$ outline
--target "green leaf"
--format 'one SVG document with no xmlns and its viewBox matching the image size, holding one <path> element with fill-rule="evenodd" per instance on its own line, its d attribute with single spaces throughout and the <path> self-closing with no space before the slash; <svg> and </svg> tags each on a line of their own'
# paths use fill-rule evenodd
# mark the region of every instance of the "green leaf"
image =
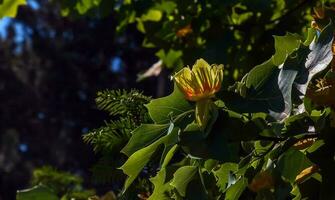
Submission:
<svg viewBox="0 0 335 200">
<path fill-rule="evenodd" d="M 264 85 L 276 71 L 278 68 L 273 62 L 271 58 L 263 63 L 254 67 L 248 74 L 246 80 L 246 86 L 251 89 L 256 91 L 262 88 Z"/>
<path fill-rule="evenodd" d="M 193 123 L 186 127 L 184 131 L 179 135 L 180 144 L 185 152 L 194 157 L 208 159 L 214 159 L 220 161 L 233 162 L 237 160 L 237 154 L 239 146 L 239 142 L 230 142 L 231 137 L 240 136 L 244 132 L 240 132 L 244 124 L 238 119 L 230 118 L 227 113 L 220 112 L 218 116 L 216 121 L 211 129 L 212 130 L 201 130 L 200 127 Z"/>
<path fill-rule="evenodd" d="M 177 5 L 175 2 L 171 1 L 162 1 L 161 3 L 156 5 L 155 8 L 162 11 L 166 12 L 167 15 L 168 13 L 168 15 L 174 11 L 176 9 Z"/>
<path fill-rule="evenodd" d="M 168 133 L 169 124 L 141 124 L 140 126 L 133 131 L 132 136 L 127 144 L 127 145 L 120 151 L 128 156 L 129 156 L 138 150 L 147 146 L 151 144 L 155 141 L 162 137 L 164 135 Z"/>
<path fill-rule="evenodd" d="M 180 66 L 175 66 L 175 64 L 177 64 L 183 54 L 181 50 L 176 50 L 170 49 L 167 54 L 163 49 L 160 49 L 156 54 L 157 57 L 161 59 L 168 69 L 169 68 L 173 68 L 178 67 Z"/>
<path fill-rule="evenodd" d="M 28 189 L 22 190 L 17 191 L 16 200 L 57 200 L 59 199 L 57 195 L 47 187 L 43 185 L 37 185 L 32 188 Z"/>
<path fill-rule="evenodd" d="M 0 18 L 7 17 L 15 17 L 17 14 L 18 7 L 21 5 L 25 5 L 26 4 L 26 0 L 4 0 L 2 4 L 0 6 Z"/>
<path fill-rule="evenodd" d="M 84 14 L 90 10 L 91 9 L 95 7 L 99 6 L 99 4 L 100 4 L 102 0 L 81 0 L 77 1 L 77 2 L 75 7 L 79 14 L 83 15 Z"/>
<path fill-rule="evenodd" d="M 153 192 L 149 198 L 147 199 L 150 200 L 169 200 L 172 199 L 167 196 L 167 193 L 173 189 L 171 185 L 170 184 L 171 181 L 166 181 L 167 177 L 167 169 L 164 168 L 159 171 L 156 176 L 150 179 L 150 181 L 154 184 L 154 188 Z"/>
<path fill-rule="evenodd" d="M 144 21 L 152 21 L 157 22 L 161 20 L 162 16 L 162 12 L 159 10 L 154 9 L 150 9 L 147 13 L 141 16 L 141 20 Z"/>
<path fill-rule="evenodd" d="M 285 61 L 288 56 L 298 49 L 301 43 L 301 38 L 299 35 L 290 33 L 288 33 L 284 36 L 274 36 L 275 42 L 275 53 L 272 57 L 273 64 L 277 66 L 281 65 Z"/>
<path fill-rule="evenodd" d="M 178 145 L 177 144 L 173 146 L 168 152 L 165 157 L 162 165 L 161 168 L 165 168 L 169 163 L 174 155 L 178 149 Z"/>
<path fill-rule="evenodd" d="M 247 77 L 246 84 L 248 88 L 246 97 L 249 99 L 248 104 L 249 107 L 255 107 L 259 106 L 260 102 L 263 102 L 263 107 L 259 112 L 267 109 L 269 114 L 277 120 L 282 120 L 288 117 L 291 113 L 294 102 L 299 106 L 296 112 L 300 113 L 304 112 L 303 102 L 302 101 L 306 93 L 308 83 L 314 75 L 324 70 L 330 62 L 332 58 L 332 54 L 331 45 L 332 45 L 334 28 L 332 24 L 329 24 L 321 33 L 318 39 L 308 47 L 303 45 L 296 51 L 286 59 L 282 67 L 279 69 L 269 60 L 261 65 L 257 66 L 253 69 L 252 69 Z"/>
<path fill-rule="evenodd" d="M 136 21 L 137 21 L 137 25 L 136 26 L 138 30 L 142 33 L 146 33 L 145 27 L 142 20 L 139 18 L 137 18 Z"/>
<path fill-rule="evenodd" d="M 226 188 L 231 187 L 229 186 L 233 183 L 230 183 L 230 180 L 229 180 L 232 173 L 238 170 L 238 164 L 234 163 L 225 163 L 221 165 L 221 166 L 218 170 L 214 171 L 214 175 L 217 181 L 217 185 L 222 192 L 226 190 Z"/>
<path fill-rule="evenodd" d="M 294 197 L 292 200 L 300 200 L 301 199 L 301 195 L 298 185 L 294 185 L 293 190 L 292 188 L 291 194 L 295 196 Z"/>
<path fill-rule="evenodd" d="M 177 142 L 177 140 L 176 140 L 179 129 L 175 128 L 171 133 L 163 137 L 162 137 L 150 145 L 137 151 L 131 155 L 128 159 L 120 168 L 127 176 L 128 174 L 128 179 L 126 180 L 124 188 L 125 192 L 131 184 L 136 178 L 141 171 L 150 160 L 150 159 L 155 152 L 158 147 L 163 144 L 167 145 L 171 145 L 171 141 L 173 141 Z"/>
<path fill-rule="evenodd" d="M 189 182 L 191 181 L 198 171 L 198 167 L 196 166 L 185 166 L 181 167 L 175 172 L 174 177 L 170 185 L 174 187 L 178 192 L 181 196 L 185 197 L 186 193 L 186 190 Z"/>
<path fill-rule="evenodd" d="M 171 120 L 179 115 L 191 110 L 192 108 L 191 104 L 187 101 L 176 85 L 174 87 L 174 91 L 168 96 L 161 98 L 155 99 L 150 101 L 150 103 L 146 105 L 147 108 L 150 116 L 155 123 L 160 124 L 169 123 Z"/>
<path fill-rule="evenodd" d="M 242 193 L 245 189 L 248 183 L 247 179 L 245 178 L 240 178 L 238 181 L 227 189 L 225 197 L 225 200 L 238 200 Z"/>
<path fill-rule="evenodd" d="M 209 159 L 205 161 L 204 165 L 204 169 L 208 172 L 210 173 L 214 168 L 218 166 L 219 162 L 217 160 L 211 159 Z"/>
<path fill-rule="evenodd" d="M 279 157 L 277 165 L 282 177 L 284 177 L 284 178 L 292 183 L 295 181 L 296 177 L 300 172 L 308 167 L 312 166 L 313 164 L 306 156 L 306 155 L 299 151 L 294 149 L 289 149 L 289 150 Z"/>
<path fill-rule="evenodd" d="M 313 28 L 308 28 L 306 40 L 304 41 L 304 45 L 306 46 L 310 45 L 315 38 L 316 34 L 316 30 Z"/>
</svg>

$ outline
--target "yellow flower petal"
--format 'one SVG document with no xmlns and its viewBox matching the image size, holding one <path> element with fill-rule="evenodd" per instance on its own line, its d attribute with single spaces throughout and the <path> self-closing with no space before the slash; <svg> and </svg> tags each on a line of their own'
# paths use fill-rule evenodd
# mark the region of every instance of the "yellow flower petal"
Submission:
<svg viewBox="0 0 335 200">
<path fill-rule="evenodd" d="M 188 68 L 184 68 L 174 75 L 174 79 L 178 87 L 184 94 L 186 99 L 193 101 L 200 101 L 200 100 L 213 97 L 216 92 L 220 90 L 221 84 L 223 77 L 223 65 L 216 65 L 210 66 L 206 61 L 202 59 L 198 59 L 191 70 Z"/>
</svg>

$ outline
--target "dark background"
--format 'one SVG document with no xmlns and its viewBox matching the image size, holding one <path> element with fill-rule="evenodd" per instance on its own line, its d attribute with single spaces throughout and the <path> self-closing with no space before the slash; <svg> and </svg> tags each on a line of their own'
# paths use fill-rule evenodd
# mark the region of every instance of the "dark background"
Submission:
<svg viewBox="0 0 335 200">
<path fill-rule="evenodd" d="M 101 126 L 108 117 L 105 113 L 96 109 L 94 99 L 97 91 L 108 88 L 132 88 L 145 89 L 145 95 L 156 95 L 156 78 L 151 78 L 140 83 L 136 82 L 137 74 L 150 66 L 157 61 L 152 50 L 141 48 L 142 36 L 136 31 L 132 31 L 136 27 L 131 27 L 122 35 L 116 36 L 114 31 L 116 24 L 113 15 L 101 20 L 97 20 L 84 17 L 78 19 L 62 18 L 58 8 L 46 0 L 29 0 L 28 5 L 19 8 L 18 16 L 14 19 L 5 18 L 1 20 L 0 25 L 1 38 L 0 45 L 0 199 L 6 200 L 15 198 L 15 192 L 28 186 L 32 170 L 37 167 L 48 165 L 83 176 L 87 186 L 92 186 L 90 168 L 97 159 L 89 145 L 83 143 L 82 136 L 90 130 Z"/>
</svg>

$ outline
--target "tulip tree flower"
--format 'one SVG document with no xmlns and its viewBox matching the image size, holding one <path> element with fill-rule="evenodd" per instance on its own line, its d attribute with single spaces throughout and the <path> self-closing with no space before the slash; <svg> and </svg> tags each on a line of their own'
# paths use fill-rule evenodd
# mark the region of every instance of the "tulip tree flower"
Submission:
<svg viewBox="0 0 335 200">
<path fill-rule="evenodd" d="M 199 126 L 203 128 L 205 127 L 209 118 L 210 113 L 215 107 L 215 106 L 211 99 L 215 94 L 217 92 L 220 90 L 223 77 L 223 65 L 214 65 L 210 66 L 206 61 L 202 59 L 198 59 L 193 66 L 192 70 L 188 67 L 184 68 L 178 72 L 172 77 L 178 87 L 182 92 L 187 100 L 191 101 L 196 102 L 196 109 L 195 111 L 196 121 Z"/>
</svg>

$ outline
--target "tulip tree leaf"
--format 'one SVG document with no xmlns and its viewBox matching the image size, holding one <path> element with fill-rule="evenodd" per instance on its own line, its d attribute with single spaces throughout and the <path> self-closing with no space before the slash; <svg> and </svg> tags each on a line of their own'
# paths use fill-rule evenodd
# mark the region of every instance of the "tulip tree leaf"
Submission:
<svg viewBox="0 0 335 200">
<path fill-rule="evenodd" d="M 194 157 L 202 158 L 207 159 L 213 159 L 221 161 L 230 162 L 235 162 L 237 159 L 238 149 L 239 147 L 238 142 L 233 141 L 234 138 L 246 138 L 253 134 L 250 129 L 244 130 L 244 124 L 239 118 L 230 117 L 228 113 L 221 111 L 216 121 L 213 125 L 211 129 L 207 133 L 203 131 L 195 124 L 191 124 L 185 128 L 185 130 L 179 135 L 180 143 L 179 143 L 184 151 L 190 155 Z"/>
<path fill-rule="evenodd" d="M 169 150 L 166 154 L 163 161 L 162 166 L 162 168 L 165 168 L 171 160 L 174 155 L 178 149 L 178 145 L 177 144 L 175 145 L 169 149 Z"/>
<path fill-rule="evenodd" d="M 279 69 L 271 60 L 269 60 L 251 70 L 246 79 L 247 92 L 246 98 L 251 100 L 247 102 L 249 107 L 259 107 L 260 103 L 263 104 L 263 108 L 258 111 L 260 112 L 265 109 L 269 111 L 266 111 L 277 120 L 282 120 L 286 118 L 291 114 L 293 101 L 299 105 L 299 113 L 304 111 L 303 105 L 301 101 L 304 97 L 307 89 L 307 85 L 314 75 L 324 70 L 328 65 L 333 57 L 331 47 L 333 39 L 334 27 L 331 23 L 321 32 L 319 37 L 315 41 L 311 43 L 309 47 L 301 44 L 299 49 L 286 58 L 286 59 Z M 294 50 L 293 46 L 289 49 Z"/>
<path fill-rule="evenodd" d="M 174 91 L 168 96 L 152 100 L 151 101 L 150 103 L 146 105 L 147 108 L 150 116 L 154 122 L 160 124 L 169 123 L 171 119 L 183 113 L 192 109 L 192 107 L 190 103 L 186 100 L 183 94 L 178 88 L 175 84 L 174 89 Z"/>
<path fill-rule="evenodd" d="M 59 199 L 57 195 L 47 187 L 43 185 L 37 185 L 32 188 L 18 191 L 17 194 L 16 199 L 19 200 L 57 200 Z"/>
<path fill-rule="evenodd" d="M 275 53 L 272 58 L 273 64 L 277 66 L 278 66 L 283 63 L 289 55 L 290 55 L 299 48 L 301 42 L 301 38 L 299 35 L 290 33 L 288 33 L 284 36 L 274 36 L 275 44 Z"/>
<path fill-rule="evenodd" d="M 170 185 L 172 185 L 178 192 L 181 196 L 185 197 L 188 184 L 191 181 L 198 171 L 198 167 L 196 166 L 185 166 L 181 167 L 175 172 L 174 177 Z"/>
<path fill-rule="evenodd" d="M 303 170 L 313 165 L 313 163 L 307 158 L 305 154 L 297 150 L 293 149 L 289 149 L 289 150 L 279 157 L 278 164 L 277 162 L 278 169 L 283 177 L 292 183 L 294 182 L 297 175 Z"/>
<path fill-rule="evenodd" d="M 154 187 L 153 193 L 151 195 L 148 199 L 149 200 L 170 200 L 171 198 L 166 195 L 168 194 L 165 194 L 173 189 L 174 188 L 170 185 L 171 181 L 166 181 L 167 177 L 167 169 L 163 169 L 159 171 L 156 176 L 150 179 L 151 182 L 153 183 Z"/>
<path fill-rule="evenodd" d="M 18 8 L 20 5 L 24 5 L 26 4 L 26 0 L 3 0 L 2 4 L 0 4 L 0 18 L 7 17 L 15 17 L 17 13 Z"/>
<path fill-rule="evenodd" d="M 246 178 L 240 178 L 239 180 L 228 188 L 226 192 L 225 200 L 238 200 L 242 193 L 245 189 L 247 186 L 248 182 Z"/>
<path fill-rule="evenodd" d="M 221 192 L 225 191 L 226 188 L 230 186 L 229 179 L 230 173 L 237 171 L 238 167 L 238 164 L 234 163 L 223 163 L 218 170 L 214 171 L 214 174 L 216 178 L 218 187 L 219 187 Z"/>
<path fill-rule="evenodd" d="M 246 81 L 246 84 L 247 88 L 250 88 L 256 91 L 260 90 L 264 85 L 270 78 L 273 73 L 275 73 L 276 69 L 278 69 L 277 66 L 274 65 L 271 58 L 263 63 L 254 67 L 248 74 Z"/>
<path fill-rule="evenodd" d="M 272 57 L 272 58 L 259 65 L 255 66 L 248 74 L 246 81 L 246 86 L 255 90 L 257 90 L 263 86 L 270 78 L 271 74 L 275 73 L 276 69 L 278 69 L 278 66 L 282 64 L 286 59 L 292 53 L 299 48 L 301 42 L 300 37 L 299 35 L 295 34 L 288 33 L 284 36 L 274 36 L 275 44 L 275 53 Z"/>
<path fill-rule="evenodd" d="M 137 128 L 133 131 L 132 136 L 127 144 L 122 150 L 121 152 L 122 152 L 128 156 L 129 156 L 138 150 L 149 145 L 160 138 L 162 136 L 168 132 L 169 124 L 142 124 Z"/>
<path fill-rule="evenodd" d="M 180 129 L 175 128 L 171 133 L 163 137 L 162 137 L 153 143 L 148 146 L 137 151 L 131 155 L 128 159 L 120 168 L 127 176 L 128 174 L 128 178 L 125 183 L 124 190 L 125 192 L 131 184 L 136 178 L 141 171 L 149 161 L 156 150 L 159 146 L 163 144 L 166 145 L 171 145 L 171 141 L 177 142 L 176 137 L 177 139 L 178 130 Z"/>
</svg>

